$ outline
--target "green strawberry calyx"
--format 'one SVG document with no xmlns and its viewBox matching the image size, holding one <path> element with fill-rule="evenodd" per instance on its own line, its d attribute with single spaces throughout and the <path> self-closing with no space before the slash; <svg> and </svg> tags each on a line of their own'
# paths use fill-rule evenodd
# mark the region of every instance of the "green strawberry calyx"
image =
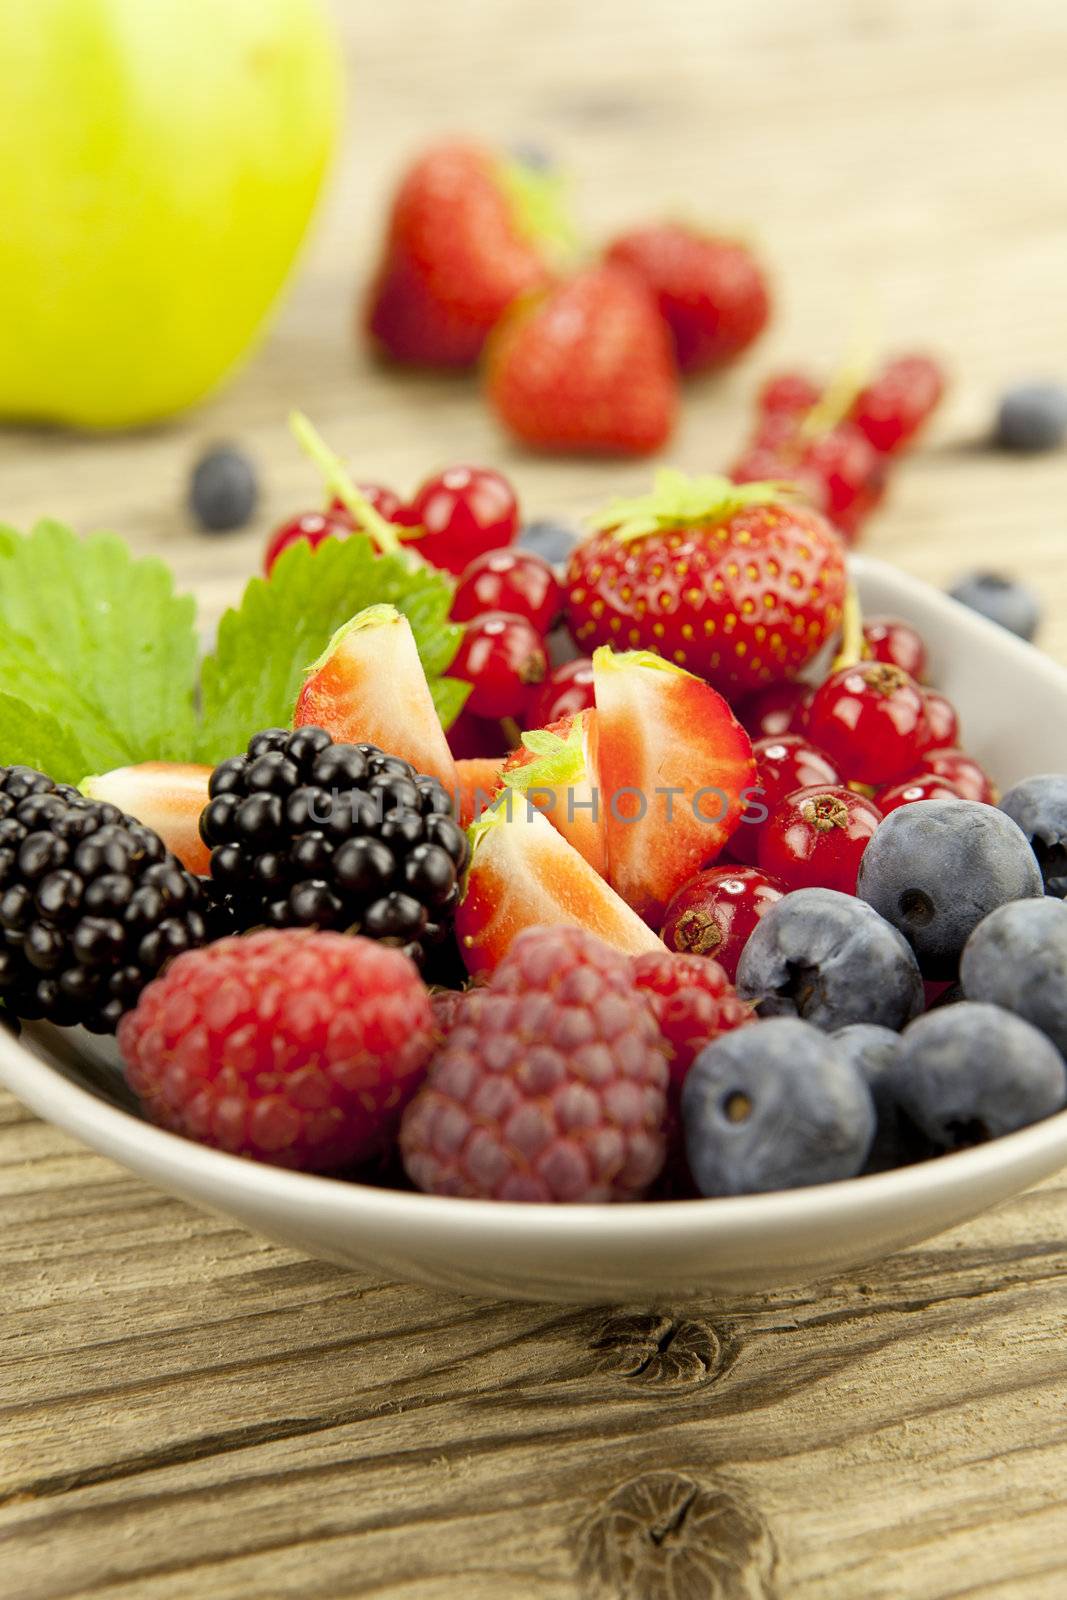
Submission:
<svg viewBox="0 0 1067 1600">
<path fill-rule="evenodd" d="M 565 787 L 586 776 L 584 741 L 586 712 L 575 715 L 565 738 L 548 729 L 535 730 L 522 734 L 522 744 L 536 759 L 504 774 L 503 781 L 508 788 L 521 792 L 532 789 Z"/>
<path fill-rule="evenodd" d="M 325 488 L 339 498 L 352 517 L 358 529 L 368 535 L 380 555 L 399 553 L 401 544 L 399 530 L 376 510 L 356 486 L 341 459 L 330 448 L 304 413 L 294 410 L 290 415 L 290 428 L 298 444 L 322 472 Z"/>
<path fill-rule="evenodd" d="M 516 228 L 523 237 L 540 248 L 555 265 L 560 266 L 573 260 L 578 252 L 580 240 L 571 212 L 571 186 L 567 174 L 553 168 L 545 168 L 511 157 L 505 157 L 496 162 L 496 179 L 509 204 Z"/>
<path fill-rule="evenodd" d="M 616 498 L 590 521 L 594 532 L 608 532 L 621 543 L 628 543 L 680 527 L 699 526 L 722 523 L 749 507 L 778 503 L 799 492 L 794 484 L 772 481 L 737 484 L 725 477 L 717 475 L 690 476 L 675 469 L 663 468 L 655 473 L 651 493 L 631 498 Z"/>
</svg>

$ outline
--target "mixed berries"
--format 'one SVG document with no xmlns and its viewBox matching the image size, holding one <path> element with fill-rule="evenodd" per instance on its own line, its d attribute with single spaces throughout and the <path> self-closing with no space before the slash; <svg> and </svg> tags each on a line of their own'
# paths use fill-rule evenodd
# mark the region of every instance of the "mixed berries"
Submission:
<svg viewBox="0 0 1067 1600">
<path fill-rule="evenodd" d="M 842 1179 L 955 1150 L 1052 1114 L 1067 1102 L 1067 776 L 1035 775 L 998 800 L 991 777 L 965 747 L 956 708 L 928 680 L 927 642 L 902 618 L 859 617 L 840 534 L 847 487 L 855 507 L 879 492 L 887 461 L 910 441 L 941 392 L 937 370 L 920 360 L 894 362 L 831 422 L 828 396 L 794 373 L 763 388 L 759 447 L 821 477 L 825 516 L 771 482 L 658 473 L 651 493 L 610 504 L 583 540 L 558 523 L 524 523 L 513 487 L 497 472 L 463 465 L 437 473 L 406 499 L 386 485 L 331 478 L 328 502 L 279 528 L 265 554 L 268 571 L 292 543 L 365 537 L 417 571 L 425 561 L 442 573 L 436 626 L 456 642 L 442 670 L 467 699 L 446 733 L 412 622 L 383 596 L 342 626 L 296 686 L 290 725 L 264 729 L 215 766 L 148 762 L 93 776 L 77 791 L 23 766 L 0 767 L 0 1002 L 13 1015 L 117 1032 L 131 1084 L 153 1121 L 225 1151 L 284 1166 L 482 1199 L 579 1204 L 735 1194 Z M 760 322 L 759 285 L 731 245 L 659 233 L 619 241 L 595 273 L 642 305 L 671 359 L 693 369 L 727 359 Z M 396 308 L 433 287 L 412 278 L 401 235 L 431 197 L 416 193 L 398 227 L 375 315 L 380 341 L 402 355 Z M 492 271 L 528 272 L 539 294 L 528 316 L 552 319 L 577 280 L 553 287 L 503 234 Z M 474 302 L 433 335 L 455 361 L 486 331 Z M 684 278 L 699 265 L 721 293 L 717 323 Z M 529 323 L 493 337 L 496 364 Z M 631 425 L 649 398 L 630 389 Z M 502 201 L 485 192 L 486 227 Z"/>
<path fill-rule="evenodd" d="M 766 381 L 759 393 L 751 437 L 733 467 L 732 476 L 740 483 L 761 478 L 796 482 L 849 542 L 856 539 L 869 515 L 881 504 L 895 460 L 910 446 L 941 400 L 946 381 L 937 363 L 926 355 L 907 355 L 891 359 L 863 385 L 851 372 L 843 372 L 824 386 L 803 374 L 789 371 Z"/>
</svg>

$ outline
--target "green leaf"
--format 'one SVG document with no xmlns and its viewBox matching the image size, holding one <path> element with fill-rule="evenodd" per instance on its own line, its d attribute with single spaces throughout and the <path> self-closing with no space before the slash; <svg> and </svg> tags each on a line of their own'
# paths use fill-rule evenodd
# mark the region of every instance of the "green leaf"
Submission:
<svg viewBox="0 0 1067 1600">
<path fill-rule="evenodd" d="M 23 635 L 4 630 L 0 634 L 0 689 L 27 707 L 33 715 L 56 718 L 64 725 L 76 731 L 79 747 L 87 756 L 94 770 L 103 771 L 130 762 L 131 752 L 124 740 L 113 731 L 101 713 L 80 694 L 78 688 L 53 666 L 43 647 Z"/>
<path fill-rule="evenodd" d="M 175 595 L 172 575 L 162 560 L 134 558 L 122 540 L 105 533 L 82 539 L 60 523 L 43 521 L 26 538 L 0 528 L 0 629 L 22 639 L 0 656 L 0 692 L 16 692 L 39 711 L 70 727 L 90 745 L 100 739 L 117 760 L 186 759 L 195 738 L 194 692 L 198 647 L 193 599 Z M 43 663 L 35 691 L 28 693 L 27 675 L 34 662 Z M 92 759 L 98 767 L 104 755 Z"/>
<path fill-rule="evenodd" d="M 501 159 L 496 164 L 496 177 L 511 206 L 513 216 L 521 232 L 550 256 L 557 267 L 576 259 L 580 243 L 571 208 L 571 183 L 568 175 L 558 169 L 543 169 L 518 159 Z"/>
<path fill-rule="evenodd" d="M 409 552 L 378 555 L 368 537 L 357 533 L 344 540 L 325 540 L 315 551 L 303 540 L 293 545 L 275 562 L 269 581 L 258 577 L 249 583 L 240 606 L 223 617 L 214 654 L 204 662 L 202 677 L 203 731 L 198 759 L 212 763 L 242 750 L 253 733 L 270 726 L 288 726 L 304 675 L 342 625 L 369 605 L 393 605 L 408 618 L 440 714 L 446 726 L 465 696 L 466 684 L 455 690 L 442 676 L 458 649 L 462 630 L 447 619 L 453 590 L 443 576 Z"/>
<path fill-rule="evenodd" d="M 430 686 L 435 708 L 444 728 L 448 729 L 460 714 L 471 692 L 472 686 L 469 682 L 445 676 L 431 681 Z"/>
<path fill-rule="evenodd" d="M 72 729 L 60 723 L 55 717 L 34 708 L 14 695 L 0 692 L 0 764 L 8 765 L 23 764 L 47 773 L 59 782 L 77 784 L 89 768 L 85 752 Z"/>
</svg>

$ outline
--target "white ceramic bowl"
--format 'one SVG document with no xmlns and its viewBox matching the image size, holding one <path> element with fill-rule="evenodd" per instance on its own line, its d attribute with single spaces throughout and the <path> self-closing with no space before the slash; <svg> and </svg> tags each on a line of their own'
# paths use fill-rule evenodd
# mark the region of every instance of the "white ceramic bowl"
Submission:
<svg viewBox="0 0 1067 1600">
<path fill-rule="evenodd" d="M 319 1257 L 479 1294 L 585 1303 L 677 1301 L 687 1297 L 728 1296 L 826 1277 L 952 1227 L 1067 1164 L 1067 1112 L 985 1146 L 898 1171 L 795 1191 L 738 1198 L 621 1206 L 540 1207 L 433 1198 L 290 1173 L 222 1154 L 149 1126 L 137 1116 L 116 1064 L 113 1048 L 82 1034 L 28 1027 L 19 1043 L 0 1029 L 0 1078 L 28 1107 L 159 1187 Z M 930 647 L 932 677 L 961 710 L 968 748 L 987 763 L 1003 785 L 1037 771 L 1067 771 L 1067 673 L 1040 654 L 939 594 L 883 563 L 857 557 L 853 564 L 865 611 L 895 613 L 916 623 Z"/>
</svg>

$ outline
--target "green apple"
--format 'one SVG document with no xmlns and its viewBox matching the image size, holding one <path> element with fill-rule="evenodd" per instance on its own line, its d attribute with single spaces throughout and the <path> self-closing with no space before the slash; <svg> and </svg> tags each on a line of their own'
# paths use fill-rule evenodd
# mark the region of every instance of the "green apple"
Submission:
<svg viewBox="0 0 1067 1600">
<path fill-rule="evenodd" d="M 335 140 L 340 108 L 340 73 L 332 36 L 317 0 L 1 0 L 0 53 L 4 79 L 0 150 L 0 417 L 105 428 L 133 425 L 167 415 L 203 397 L 247 350 L 278 294 L 306 228 Z"/>
</svg>

